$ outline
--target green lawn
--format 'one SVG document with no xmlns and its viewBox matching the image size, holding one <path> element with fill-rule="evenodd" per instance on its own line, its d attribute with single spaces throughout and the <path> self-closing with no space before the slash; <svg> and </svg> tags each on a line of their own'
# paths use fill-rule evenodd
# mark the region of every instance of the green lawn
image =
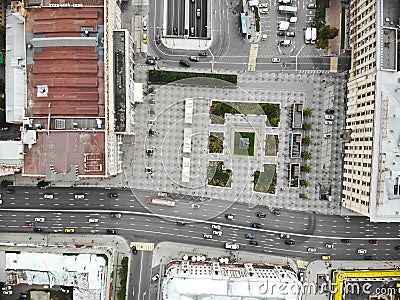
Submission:
<svg viewBox="0 0 400 300">
<path fill-rule="evenodd" d="M 223 153 L 223 147 L 224 133 L 222 132 L 210 132 L 208 149 L 209 147 L 209 153 Z"/>
<path fill-rule="evenodd" d="M 223 165 L 223 161 L 210 161 L 207 169 L 208 185 L 216 186 L 221 187 L 231 187 L 231 184 L 232 170 L 224 170 L 222 169 Z"/>
<path fill-rule="evenodd" d="M 253 132 L 235 132 L 234 137 L 234 155 L 250 156 L 254 156 L 254 151 L 255 133 Z M 249 139 L 249 143 L 248 148 L 241 148 L 240 146 L 240 142 L 241 138 L 245 138 Z"/>
<path fill-rule="evenodd" d="M 278 150 L 278 146 L 279 142 L 278 135 L 271 135 L 267 134 L 265 138 L 265 156 L 277 156 Z"/>
<path fill-rule="evenodd" d="M 264 167 L 264 172 L 256 171 L 254 174 L 254 184 L 253 191 L 271 194 L 275 194 L 276 192 L 276 170 L 277 166 L 274 164 L 265 164 Z"/>
</svg>

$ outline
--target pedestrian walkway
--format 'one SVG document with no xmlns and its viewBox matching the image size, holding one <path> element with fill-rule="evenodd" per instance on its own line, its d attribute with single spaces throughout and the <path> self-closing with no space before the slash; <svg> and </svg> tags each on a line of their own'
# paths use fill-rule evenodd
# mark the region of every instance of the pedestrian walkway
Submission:
<svg viewBox="0 0 400 300">
<path fill-rule="evenodd" d="M 326 10 L 326 23 L 330 25 L 339 29 L 338 36 L 332 40 L 328 40 L 329 49 L 329 52 L 336 55 L 340 53 L 341 41 L 341 31 L 345 29 L 341 29 L 341 22 L 342 10 L 341 1 L 339 0 L 330 0 L 329 2 L 329 6 Z"/>
<path fill-rule="evenodd" d="M 146 251 L 153 251 L 154 249 L 154 243 L 135 242 L 131 242 L 130 245 L 131 249 L 134 245 L 135 246 L 137 250 Z"/>
<path fill-rule="evenodd" d="M 250 71 L 255 71 L 256 67 L 256 63 L 258 52 L 258 44 L 251 44 L 250 52 L 249 56 L 249 60 L 248 69 Z"/>
</svg>

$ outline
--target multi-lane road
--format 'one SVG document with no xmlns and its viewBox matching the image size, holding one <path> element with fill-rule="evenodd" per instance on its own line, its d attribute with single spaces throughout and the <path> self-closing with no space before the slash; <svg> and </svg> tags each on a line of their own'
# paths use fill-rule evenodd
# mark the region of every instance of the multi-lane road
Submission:
<svg viewBox="0 0 400 300">
<path fill-rule="evenodd" d="M 400 232 L 399 224 L 376 224 L 363 217 L 352 217 L 347 220 L 343 217 L 288 211 L 282 210 L 280 216 L 270 214 L 266 208 L 257 207 L 250 208 L 242 204 L 219 201 L 202 202 L 199 209 L 192 209 L 190 200 L 178 200 L 175 207 L 144 204 L 146 196 L 156 196 L 150 192 L 142 191 L 119 190 L 117 199 L 108 196 L 109 191 L 104 189 L 87 189 L 83 190 L 67 189 L 48 189 L 46 193 L 50 192 L 54 193 L 54 199 L 44 199 L 42 190 L 34 188 L 18 187 L 15 194 L 8 195 L 3 191 L 3 203 L 0 209 L 0 232 L 33 232 L 33 228 L 24 226 L 26 222 L 34 222 L 35 217 L 46 217 L 46 222 L 36 224 L 37 227 L 43 228 L 45 233 L 62 233 L 65 228 L 75 227 L 77 233 L 105 234 L 107 229 L 117 229 L 119 234 L 131 241 L 159 242 L 164 240 L 220 247 L 226 242 L 237 242 L 245 250 L 297 257 L 309 260 L 320 259 L 321 254 L 330 254 L 333 259 L 363 259 L 355 252 L 360 248 L 364 248 L 377 259 L 398 259 L 399 252 L 395 250 Z M 203 238 L 203 233 L 211 233 L 210 225 L 214 223 L 222 225 L 223 236 L 207 240 Z M 279 237 L 279 233 L 289 233 L 296 244 L 292 246 L 285 245 L 283 240 Z M 245 237 L 245 233 L 253 233 L 260 245 L 251 247 Z M 110 212 L 122 212 L 123 216 L 120 220 L 110 218 Z M 264 211 L 268 213 L 266 219 L 259 219 L 254 215 L 259 211 Z M 263 224 L 263 229 L 252 229 L 249 224 L 256 222 Z M 85 199 L 80 201 L 73 197 L 78 193 L 85 193 Z M 182 227 L 174 224 L 178 220 L 185 220 L 189 223 Z M 307 253 L 307 247 L 317 247 L 317 252 L 313 254 Z M 231 213 L 235 215 L 235 220 L 227 220 L 224 213 Z M 324 244 L 330 242 L 335 244 L 335 249 L 326 249 Z M 379 239 L 379 245 L 369 245 L 369 239 Z M 89 223 L 88 218 L 99 218 L 99 223 Z M 343 244 L 340 239 L 351 239 L 351 244 Z"/>
</svg>

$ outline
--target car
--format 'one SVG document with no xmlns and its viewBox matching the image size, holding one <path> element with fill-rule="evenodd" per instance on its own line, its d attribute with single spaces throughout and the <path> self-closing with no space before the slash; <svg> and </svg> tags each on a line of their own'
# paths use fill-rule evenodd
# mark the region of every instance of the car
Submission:
<svg viewBox="0 0 400 300">
<path fill-rule="evenodd" d="M 177 226 L 178 225 L 181 226 L 186 225 L 187 222 L 182 220 L 179 220 L 175 222 Z"/>
<path fill-rule="evenodd" d="M 144 44 L 147 44 L 147 34 L 143 34 L 142 41 Z"/>
<path fill-rule="evenodd" d="M 85 195 L 83 194 L 75 194 L 74 197 L 76 199 L 84 199 L 85 197 Z"/>
<path fill-rule="evenodd" d="M 4 201 L 0 199 L 0 206 L 3 202 Z M 0 196 L 1 198 L 1 194 Z"/>
<path fill-rule="evenodd" d="M 280 213 L 279 209 L 273 208 L 270 210 L 270 213 L 276 215 L 280 215 Z"/>
<path fill-rule="evenodd" d="M 370 255 L 366 255 L 368 256 L 364 256 L 364 260 L 374 260 L 374 257 Z"/>
<path fill-rule="evenodd" d="M 168 197 L 168 194 L 165 192 L 159 192 L 158 191 L 157 196 L 162 197 Z"/>
<path fill-rule="evenodd" d="M 178 32 L 176 27 L 173 27 L 173 35 L 178 35 Z"/>
<path fill-rule="evenodd" d="M 107 234 L 117 234 L 118 232 L 118 230 L 116 229 L 107 229 L 106 233 L 107 231 Z"/>
<path fill-rule="evenodd" d="M 1 131 L 8 131 L 9 129 L 9 127 L 5 127 L 1 128 Z"/>
<path fill-rule="evenodd" d="M 290 239 L 290 234 L 285 233 L 281 233 L 280 236 L 280 238 Z"/>
<path fill-rule="evenodd" d="M 285 31 L 278 31 L 277 34 L 277 36 L 286 36 L 286 35 Z"/>
<path fill-rule="evenodd" d="M 321 258 L 323 260 L 329 260 L 332 258 L 328 255 L 322 255 Z"/>
<path fill-rule="evenodd" d="M 147 21 L 143 21 L 143 26 L 142 27 L 143 31 L 147 31 Z"/>
<path fill-rule="evenodd" d="M 135 255 L 138 253 L 137 250 L 136 246 L 132 246 L 131 249 L 132 253 Z"/>
<path fill-rule="evenodd" d="M 152 280 L 153 282 L 158 280 L 160 277 L 160 275 L 159 274 L 155 274 L 152 278 Z"/>
<path fill-rule="evenodd" d="M 6 295 L 12 295 L 13 294 L 12 290 L 6 290 L 8 291 L 3 291 L 3 294 Z"/>
<path fill-rule="evenodd" d="M 43 198 L 44 197 L 46 199 L 53 199 L 54 197 L 54 195 L 52 194 L 44 194 Z"/>
<path fill-rule="evenodd" d="M 20 293 L 19 296 L 19 300 L 22 300 L 27 299 L 27 294 L 25 293 Z"/>
<path fill-rule="evenodd" d="M 312 247 L 308 247 L 307 250 L 307 252 L 312 253 L 314 253 L 318 250 L 316 248 Z"/>
<path fill-rule="evenodd" d="M 208 53 L 205 51 L 201 51 L 197 54 L 200 56 L 204 56 L 204 57 L 208 56 Z"/>
<path fill-rule="evenodd" d="M 34 230 L 34 232 L 40 232 L 38 233 L 43 232 L 43 228 L 41 228 L 35 227 Z"/>
<path fill-rule="evenodd" d="M 333 125 L 333 121 L 326 120 L 325 123 L 325 125 Z"/>
<path fill-rule="evenodd" d="M 330 138 L 332 138 L 332 134 L 324 134 L 323 137 L 327 139 Z"/>
<path fill-rule="evenodd" d="M 198 56 L 191 56 L 188 58 L 192 61 L 198 62 L 200 60 Z"/>
<path fill-rule="evenodd" d="M 220 230 L 213 230 L 212 233 L 213 235 L 222 236 L 222 231 Z"/>
<path fill-rule="evenodd" d="M 268 6 L 268 4 L 266 3 L 259 3 L 258 7 L 259 5 L 259 8 L 267 8 Z"/>
<path fill-rule="evenodd" d="M 234 215 L 232 214 L 225 214 L 225 218 L 230 220 L 234 220 Z"/>
<path fill-rule="evenodd" d="M 147 60 L 146 58 L 146 64 L 151 65 L 156 65 L 156 60 L 152 58 L 148 58 Z"/>
<path fill-rule="evenodd" d="M 221 226 L 216 224 L 212 224 L 211 227 L 213 229 L 221 230 Z"/>
<path fill-rule="evenodd" d="M 207 233 L 203 234 L 203 238 L 206 239 L 212 239 L 213 237 L 213 235 L 211 234 L 205 234 Z"/>
<path fill-rule="evenodd" d="M 122 215 L 121 213 L 116 213 L 114 212 L 110 214 L 111 219 L 112 218 L 119 219 L 123 216 Z"/>
<path fill-rule="evenodd" d="M 293 32 L 287 31 L 286 34 L 287 37 L 295 37 L 295 32 Z"/>
<path fill-rule="evenodd" d="M 325 120 L 334 120 L 334 116 L 332 115 L 325 115 Z"/>
<path fill-rule="evenodd" d="M 251 246 L 258 246 L 258 242 L 253 240 L 250 240 L 249 243 Z"/>
<path fill-rule="evenodd" d="M 6 192 L 8 194 L 15 194 L 15 190 L 13 189 L 7 189 Z"/>
<path fill-rule="evenodd" d="M 15 138 L 14 136 L 14 141 L 20 141 L 21 139 L 21 137 L 20 136 L 16 136 Z"/>
<path fill-rule="evenodd" d="M 273 58 L 271 59 L 272 63 L 279 63 L 280 62 L 280 58 Z"/>
<path fill-rule="evenodd" d="M 367 252 L 367 250 L 365 249 L 359 248 L 361 249 L 357 249 L 357 254 L 362 255 L 366 254 Z"/>
<path fill-rule="evenodd" d="M 259 223 L 251 223 L 250 227 L 251 226 L 253 228 L 258 228 L 258 229 L 262 228 L 262 225 Z"/>
<path fill-rule="evenodd" d="M 301 282 L 305 281 L 304 280 L 305 275 L 304 272 L 300 271 L 298 274 L 298 280 Z"/>
<path fill-rule="evenodd" d="M 266 213 L 264 212 L 257 212 L 256 215 L 258 218 L 265 218 L 266 217 Z"/>
<path fill-rule="evenodd" d="M 265 14 L 269 12 L 269 9 L 267 8 L 262 8 L 258 11 L 262 14 Z"/>
<path fill-rule="evenodd" d="M 247 233 L 246 235 L 245 233 L 245 238 L 250 239 L 255 239 L 256 238 L 255 235 Z"/>
<path fill-rule="evenodd" d="M 33 220 L 35 220 L 35 222 L 45 222 L 46 218 L 45 220 L 45 217 L 37 217 Z"/>
<path fill-rule="evenodd" d="M 325 112 L 327 114 L 334 114 L 334 110 L 332 109 L 326 109 Z"/>
<path fill-rule="evenodd" d="M 201 10 L 202 9 L 198 8 L 196 10 L 196 17 L 199 18 L 201 17 Z"/>
<path fill-rule="evenodd" d="M 115 198 L 119 196 L 119 194 L 114 192 L 110 192 L 112 193 L 108 193 L 108 196 L 112 198 Z"/>
<path fill-rule="evenodd" d="M 190 67 L 191 66 L 189 61 L 182 59 L 180 60 L 180 64 L 186 67 Z"/>
<path fill-rule="evenodd" d="M 8 290 L 12 290 L 12 286 L 8 285 L 4 286 L 2 289 L 3 291 Z"/>
<path fill-rule="evenodd" d="M 34 227 L 35 225 L 35 223 L 31 222 L 26 222 L 25 225 L 27 227 Z"/>
<path fill-rule="evenodd" d="M 199 209 L 200 207 L 200 205 L 198 204 L 193 203 L 192 205 L 191 203 L 191 208 L 195 209 Z"/>
<path fill-rule="evenodd" d="M 293 240 L 286 240 L 283 242 L 287 245 L 288 245 L 292 246 L 295 245 L 295 241 Z"/>
<path fill-rule="evenodd" d="M 90 223 L 98 223 L 99 221 L 99 219 L 95 218 L 89 218 L 88 221 Z"/>
<path fill-rule="evenodd" d="M 400 250 L 400 245 L 396 246 L 395 245 L 395 250 Z"/>
<path fill-rule="evenodd" d="M 225 244 L 225 248 L 227 249 L 238 250 L 240 247 L 240 245 L 235 243 L 230 242 L 226 242 Z"/>
<path fill-rule="evenodd" d="M 157 45 L 161 44 L 161 38 L 159 34 L 158 33 L 155 40 Z"/>
<path fill-rule="evenodd" d="M 74 233 L 75 232 L 75 228 L 65 228 L 64 232 L 67 233 Z"/>
<path fill-rule="evenodd" d="M 378 242 L 380 241 L 376 240 L 369 240 L 369 243 L 373 245 L 378 245 Z"/>
<path fill-rule="evenodd" d="M 316 9 L 317 7 L 318 6 L 314 3 L 309 3 L 307 6 L 308 9 Z"/>
<path fill-rule="evenodd" d="M 325 248 L 329 248 L 330 249 L 334 248 L 334 244 L 330 243 L 326 243 L 325 246 Z"/>
<path fill-rule="evenodd" d="M 350 243 L 350 239 L 342 239 L 341 241 L 342 243 L 346 243 L 346 244 Z"/>
</svg>

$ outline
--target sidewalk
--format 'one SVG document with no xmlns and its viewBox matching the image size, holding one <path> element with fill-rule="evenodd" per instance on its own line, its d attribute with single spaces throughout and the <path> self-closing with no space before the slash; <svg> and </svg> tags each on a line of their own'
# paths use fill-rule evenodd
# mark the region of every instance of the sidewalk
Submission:
<svg viewBox="0 0 400 300">
<path fill-rule="evenodd" d="M 341 37 L 341 31 L 344 30 L 341 26 L 342 8 L 340 0 L 330 0 L 329 2 L 329 6 L 326 10 L 326 23 L 330 25 L 339 29 L 339 32 L 337 37 L 333 39 L 328 41 L 328 45 L 329 53 L 336 55 L 340 55 Z"/>
</svg>

